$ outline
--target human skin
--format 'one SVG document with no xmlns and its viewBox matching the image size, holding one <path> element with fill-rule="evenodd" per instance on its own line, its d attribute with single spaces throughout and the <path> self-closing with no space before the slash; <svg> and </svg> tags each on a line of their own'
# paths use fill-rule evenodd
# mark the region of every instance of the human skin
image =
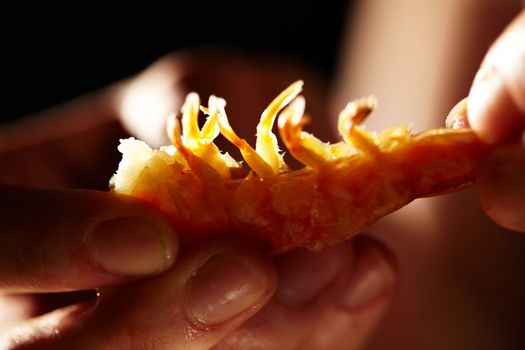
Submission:
<svg viewBox="0 0 525 350">
<path fill-rule="evenodd" d="M 266 254 L 243 242 L 230 246 L 233 257 L 219 259 L 204 271 L 218 272 L 225 262 L 242 260 L 258 269 L 263 279 L 255 279 L 256 289 L 265 291 L 248 311 L 223 324 L 206 329 L 199 328 L 199 337 L 184 337 L 180 331 L 196 325 L 173 315 L 181 315 L 181 296 L 188 287 L 186 275 L 199 270 L 199 258 L 229 243 L 208 242 L 175 258 L 172 269 L 158 277 L 119 287 L 103 293 L 96 308 L 84 318 L 69 310 L 58 318 L 65 320 L 60 337 L 42 333 L 39 340 L 27 338 L 25 348 L 88 347 L 116 346 L 136 348 L 169 348 L 176 344 L 181 348 L 207 348 L 214 344 L 219 348 L 258 346 L 264 348 L 334 348 L 357 349 L 366 344 L 368 348 L 393 348 L 394 344 L 402 349 L 439 348 L 519 348 L 521 338 L 523 281 L 523 236 L 504 230 L 493 224 L 483 215 L 472 191 L 431 200 L 421 200 L 382 221 L 362 236 L 374 237 L 375 241 L 363 239 L 319 254 L 297 251 L 272 263 Z M 503 192 L 492 177 L 482 175 L 484 169 L 499 169 L 490 163 L 481 171 L 477 190 L 483 203 L 509 203 L 497 199 Z M 26 174 L 26 181 L 35 181 L 35 186 L 58 186 L 66 180 L 69 186 L 74 186 L 76 179 L 62 176 L 34 177 L 18 162 L 19 172 L 6 177 L 10 183 L 22 179 L 15 174 Z M 523 178 L 519 165 L 523 160 L 517 143 L 518 152 L 499 155 L 499 144 L 495 149 L 496 164 L 508 164 L 505 179 Z M 476 115 L 475 107 L 469 107 L 471 125 L 483 135 L 483 120 L 500 119 L 496 114 L 485 116 Z M 40 330 L 29 309 L 27 314 L 19 316 L 25 329 Z M 117 201 L 118 205 L 127 205 L 141 214 L 163 220 L 145 208 L 137 209 L 138 204 Z M 461 96 L 458 92 L 450 106 L 444 107 L 438 121 L 425 118 L 425 124 L 442 124 L 445 112 Z M 174 57 L 165 62 L 189 73 L 192 69 Z M 404 115 L 399 121 L 378 116 L 382 126 L 407 122 Z M 184 91 L 192 83 L 190 73 L 183 85 L 167 85 Z M 523 197 L 519 181 L 514 181 L 512 188 L 519 199 Z M 128 81 L 118 87 L 119 98 L 124 98 Z M 13 161 L 18 153 L 11 149 L 3 159 Z M 75 137 L 61 139 L 82 144 L 77 130 Z M 34 159 L 41 168 L 45 169 L 46 157 Z M 508 226 L 509 220 L 492 216 L 500 225 Z M 513 122 L 519 123 L 523 114 L 517 109 Z M 115 114 L 115 110 L 102 103 L 101 110 Z M 30 147 L 19 147 L 27 157 L 32 153 Z M 120 285 L 122 280 L 113 278 L 107 285 Z M 269 74 L 253 74 L 251 78 L 262 79 Z M 86 127 L 80 134 L 88 135 L 92 127 Z M 511 212 L 513 217 L 523 217 L 522 212 Z M 111 101 L 120 105 L 117 93 Z M 390 257 L 397 262 L 395 273 Z M 95 133 L 83 139 L 92 141 Z M 110 122 L 120 134 L 122 129 Z M 122 322 L 112 322 L 117 315 Z M 416 225 L 415 216 L 423 221 Z M 473 91 L 470 101 L 477 99 Z M 90 148 L 80 148 L 89 154 Z M 270 98 L 275 92 L 266 91 Z M 110 205 L 115 200 L 106 198 Z M 280 284 L 276 290 L 276 277 Z M 252 91 L 257 96 L 262 91 Z"/>
<path fill-rule="evenodd" d="M 415 349 L 430 348 L 465 349 L 522 348 L 523 304 L 524 282 L 525 237 L 514 231 L 523 232 L 523 201 L 524 195 L 523 140 L 524 111 L 523 107 L 523 59 L 525 30 L 523 13 L 504 31 L 509 22 L 520 13 L 520 1 L 468 1 L 420 2 L 399 0 L 390 2 L 372 1 L 362 2 L 348 30 L 349 34 L 331 105 L 337 110 L 346 99 L 373 92 L 378 96 L 379 106 L 367 123 L 369 129 L 376 130 L 385 125 L 411 123 L 417 131 L 443 125 L 444 117 L 456 102 L 468 94 L 468 121 L 480 137 L 493 144 L 494 153 L 480 170 L 475 189 L 432 199 L 419 200 L 384 219 L 369 230 L 391 249 L 399 264 L 399 285 L 390 311 L 368 343 L 370 349 Z M 470 85 L 482 60 L 482 68 L 469 92 Z M 496 70 L 496 79 L 484 79 L 488 72 Z M 483 60 L 490 43 L 499 37 L 498 41 Z M 479 89 L 484 80 L 494 89 Z"/>
<path fill-rule="evenodd" d="M 2 167 L 0 193 L 11 204 L 0 213 L 2 258 L 0 262 L 1 345 L 6 348 L 31 349 L 64 348 L 158 348 L 206 349 L 211 347 L 234 348 L 252 346 L 293 348 L 305 342 L 315 347 L 332 342 L 332 338 L 310 337 L 321 311 L 329 309 L 346 319 L 339 326 L 347 325 L 352 334 L 343 345 L 359 348 L 385 311 L 395 283 L 395 267 L 390 255 L 380 243 L 370 239 L 362 239 L 317 253 L 300 250 L 272 259 L 268 253 L 249 243 L 221 238 L 180 249 L 177 236 L 161 214 L 139 202 L 107 192 L 107 181 L 117 166 L 113 151 L 119 138 L 126 135 L 121 124 L 140 137 L 155 142 L 161 130 L 147 134 L 130 111 L 125 99 L 155 101 L 153 108 L 174 109 L 187 91 L 211 89 L 224 96 L 231 94 L 242 102 L 231 106 L 232 115 L 257 115 L 261 106 L 294 77 L 307 76 L 313 85 L 307 95 L 316 114 L 320 114 L 323 96 L 314 76 L 283 62 L 267 69 L 284 72 L 275 76 L 260 68 L 257 60 L 246 64 L 246 57 L 215 57 L 215 68 L 207 71 L 183 54 L 163 58 L 138 76 L 5 128 L 0 133 L 0 163 Z M 230 78 L 226 86 L 209 83 L 225 81 L 224 75 Z M 89 191 L 72 189 L 78 187 L 104 190 Z M 245 89 L 253 82 L 258 82 L 255 89 Z M 27 129 L 32 130 L 32 138 L 27 137 Z M 99 293 L 79 291 L 96 289 Z M 154 116 L 163 119 L 163 111 Z M 232 120 L 240 125 L 244 120 Z M 163 249 L 158 254 L 158 242 Z"/>
</svg>

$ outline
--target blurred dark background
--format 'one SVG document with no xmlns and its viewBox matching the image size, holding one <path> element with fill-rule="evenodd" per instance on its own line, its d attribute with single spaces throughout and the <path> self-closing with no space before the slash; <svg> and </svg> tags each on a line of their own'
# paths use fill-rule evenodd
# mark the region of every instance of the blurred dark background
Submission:
<svg viewBox="0 0 525 350">
<path fill-rule="evenodd" d="M 254 1 L 234 2 L 204 1 L 160 3 L 152 2 L 132 4 L 128 2 L 117 8 L 114 4 L 79 1 L 54 6 L 48 3 L 36 5 L 20 1 L 3 1 L 0 9 L 1 43 L 0 73 L 2 88 L 0 123 L 5 123 L 100 88 L 138 72 L 158 58 L 170 52 L 197 46 L 215 47 L 257 53 L 261 52 L 286 56 L 306 65 L 328 78 L 334 71 L 343 23 L 349 4 L 343 0 L 319 1 L 271 1 Z"/>
</svg>

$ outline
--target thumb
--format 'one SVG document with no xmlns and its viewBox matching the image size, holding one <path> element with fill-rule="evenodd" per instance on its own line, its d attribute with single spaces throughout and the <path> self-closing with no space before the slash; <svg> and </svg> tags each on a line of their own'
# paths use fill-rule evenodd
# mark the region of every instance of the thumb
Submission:
<svg viewBox="0 0 525 350">
<path fill-rule="evenodd" d="M 525 148 L 521 145 L 515 145 L 513 144 L 500 147 L 491 152 L 480 169 L 476 182 L 476 190 L 481 205 L 487 214 L 498 224 L 509 229 L 517 231 L 525 232 Z"/>
<path fill-rule="evenodd" d="M 12 344 L 17 339 L 24 349 L 172 349 L 209 349 L 259 311 L 275 292 L 277 281 L 275 269 L 270 256 L 255 246 L 244 242 L 223 239 L 197 246 L 182 256 L 171 270 L 155 278 L 141 280 L 120 289 L 102 291 L 96 305 L 90 309 L 80 306 L 58 310 L 26 322 L 9 334 L 0 337 L 0 343 Z M 21 340 L 21 334 L 30 334 Z"/>
<path fill-rule="evenodd" d="M 171 266 L 176 256 L 178 244 L 176 234 L 163 217 L 151 208 L 132 199 L 110 193 L 78 190 L 42 190 L 0 186 L 0 197 L 5 205 L 0 214 L 0 289 L 12 292 L 59 291 L 96 288 L 124 282 L 132 278 L 157 274 Z"/>
<path fill-rule="evenodd" d="M 472 128 L 477 131 L 481 138 L 490 143 L 500 142 L 524 130 L 525 122 L 525 9 L 503 33 L 487 53 L 480 69 L 477 74 L 470 91 L 468 105 L 469 122 Z"/>
</svg>

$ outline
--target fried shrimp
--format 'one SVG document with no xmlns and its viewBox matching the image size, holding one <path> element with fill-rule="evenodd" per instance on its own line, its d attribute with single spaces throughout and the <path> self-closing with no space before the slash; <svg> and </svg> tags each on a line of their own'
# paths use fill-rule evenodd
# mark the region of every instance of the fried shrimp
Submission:
<svg viewBox="0 0 525 350">
<path fill-rule="evenodd" d="M 255 149 L 236 134 L 227 117 L 225 100 L 211 95 L 207 107 L 200 106 L 199 96 L 193 92 L 187 96 L 180 121 L 174 114 L 168 120 L 168 132 L 172 145 L 153 150 L 143 142 L 132 138 L 121 141 L 119 148 L 124 157 L 111 181 L 111 190 L 141 199 L 160 209 L 169 216 L 185 243 L 207 236 L 221 234 L 242 235 L 263 242 L 275 255 L 299 247 L 315 250 L 341 242 L 357 234 L 382 217 L 400 208 L 417 198 L 436 195 L 461 189 L 472 184 L 477 166 L 487 149 L 470 128 L 449 129 L 444 127 L 413 135 L 407 126 L 394 127 L 380 133 L 368 133 L 361 125 L 376 105 L 376 100 L 372 97 L 350 102 L 339 115 L 338 129 L 343 141 L 333 144 L 325 143 L 303 130 L 305 101 L 301 94 L 303 82 L 299 81 L 291 85 L 272 101 L 262 114 L 257 130 Z M 250 170 L 242 175 L 242 164 L 216 146 L 213 140 L 220 134 L 237 147 Z M 305 166 L 292 171 L 285 162 L 272 129 L 276 118 L 281 139 L 291 155 Z M 201 129 L 198 121 L 200 111 L 208 116 Z"/>
</svg>

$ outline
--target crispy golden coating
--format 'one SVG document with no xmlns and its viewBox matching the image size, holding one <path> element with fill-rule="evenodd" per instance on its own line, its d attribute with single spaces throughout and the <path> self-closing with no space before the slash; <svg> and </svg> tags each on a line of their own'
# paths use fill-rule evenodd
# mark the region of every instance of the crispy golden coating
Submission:
<svg viewBox="0 0 525 350">
<path fill-rule="evenodd" d="M 211 95 L 207 108 L 201 107 L 198 94 L 189 94 L 183 107 L 181 121 L 174 116 L 169 117 L 168 130 L 172 145 L 154 151 L 144 143 L 134 139 L 122 140 L 119 150 L 124 154 L 111 185 L 114 191 L 141 199 L 161 209 L 172 219 L 184 242 L 191 242 L 210 235 L 225 234 L 243 235 L 260 241 L 275 253 L 282 253 L 300 246 L 314 250 L 346 240 L 387 214 L 400 208 L 416 198 L 435 195 L 460 189 L 472 183 L 478 163 L 487 149 L 470 129 L 433 129 L 414 136 L 406 126 L 395 127 L 378 134 L 370 134 L 360 126 L 375 106 L 375 99 L 371 97 L 349 103 L 339 116 L 338 128 L 343 141 L 327 145 L 303 130 L 305 101 L 301 95 L 302 82 L 298 81 L 281 93 L 265 110 L 258 125 L 256 147 L 252 147 L 235 133 L 228 120 L 223 99 Z M 243 177 L 235 176 L 242 167 L 241 163 L 221 152 L 213 141 L 220 133 L 239 149 L 250 171 Z M 272 129 L 277 115 L 280 136 L 290 154 L 305 166 L 299 170 L 289 170 Z M 209 116 L 201 129 L 198 124 L 199 109 Z"/>
</svg>

